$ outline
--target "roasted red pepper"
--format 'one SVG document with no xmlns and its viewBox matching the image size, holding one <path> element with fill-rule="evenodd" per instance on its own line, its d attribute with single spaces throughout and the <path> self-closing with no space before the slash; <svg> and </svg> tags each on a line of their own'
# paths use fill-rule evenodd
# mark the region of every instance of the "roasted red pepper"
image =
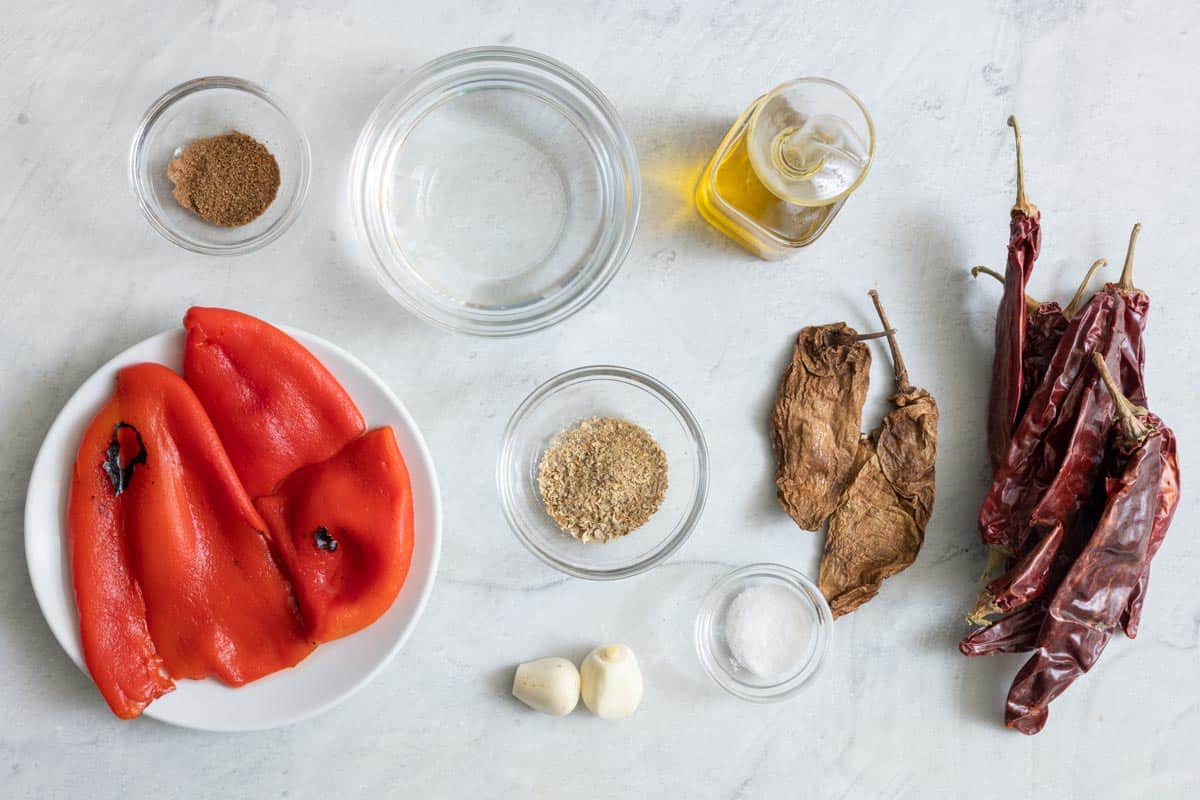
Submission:
<svg viewBox="0 0 1200 800">
<path fill-rule="evenodd" d="M 232 310 L 196 307 L 188 310 L 183 323 L 188 332 L 184 360 L 184 375 L 210 416 L 248 493 L 254 498 L 270 493 L 286 477 L 299 468 L 328 459 L 365 431 L 365 423 L 355 404 L 338 382 L 316 358 L 287 334 L 256 318 Z"/>
<path fill-rule="evenodd" d="M 988 418 L 988 442 L 993 470 L 1003 463 L 1018 419 L 1023 389 L 1023 361 L 1027 320 L 1025 290 L 1040 249 L 1041 239 L 1040 211 L 1025 197 L 1022 147 L 1020 130 L 1015 117 L 1010 117 L 1008 123 L 1014 130 L 1017 160 L 1017 197 L 1010 216 L 1010 236 L 1003 294 L 997 313 L 995 328 L 995 348 Z"/>
<path fill-rule="evenodd" d="M 119 371 L 115 396 L 99 413 L 84 436 L 76 462 L 68 518 L 73 577 L 86 661 L 97 685 L 117 716 L 132 717 L 173 685 L 159 670 L 160 666 L 173 678 L 214 676 L 235 687 L 296 663 L 311 652 L 291 589 L 267 547 L 264 523 L 246 494 L 202 406 L 184 380 L 161 364 L 139 364 Z"/>
<path fill-rule="evenodd" d="M 413 504 L 408 472 L 391 428 L 379 428 L 348 444 L 332 459 L 300 469 L 284 480 L 275 493 L 254 501 L 268 524 L 272 542 L 293 582 L 307 626 L 308 637 L 321 643 L 346 636 L 372 623 L 390 607 L 405 581 L 413 549 Z"/>
<path fill-rule="evenodd" d="M 1049 703 L 1096 662 L 1119 623 L 1149 567 L 1155 541 L 1161 543 L 1179 500 L 1179 476 L 1174 435 L 1156 416 L 1130 402 L 1122 393 L 1099 353 L 1093 358 L 1114 400 L 1119 421 L 1113 462 L 1106 481 L 1107 504 L 1096 528 L 1053 597 L 1038 636 L 1038 649 L 1014 680 L 1007 699 L 1006 724 L 1026 734 L 1038 733 L 1046 722 Z"/>
<path fill-rule="evenodd" d="M 132 428 L 122 425 L 122 407 L 115 397 L 106 403 L 84 433 L 75 462 L 68 504 L 68 539 L 73 583 L 85 661 L 91 676 L 115 715 L 126 719 L 138 716 L 151 701 L 175 688 L 164 672 L 162 660 L 149 633 L 142 591 L 132 571 L 124 534 L 125 491 L 145 455 Z"/>
</svg>

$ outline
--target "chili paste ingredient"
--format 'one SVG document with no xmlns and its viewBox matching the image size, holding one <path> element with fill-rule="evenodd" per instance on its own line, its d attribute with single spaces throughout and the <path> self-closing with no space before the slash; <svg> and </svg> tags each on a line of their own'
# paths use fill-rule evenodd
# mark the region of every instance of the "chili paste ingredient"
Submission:
<svg viewBox="0 0 1200 800">
<path fill-rule="evenodd" d="M 280 185 L 280 171 L 277 161 L 265 146 L 252 137 L 235 130 L 223 135 L 199 139 L 188 144 L 177 157 L 167 164 L 167 177 L 174 185 L 173 194 L 178 203 L 214 225 L 236 227 L 250 223 L 264 212 L 274 199 Z"/>
<path fill-rule="evenodd" d="M 871 355 L 858 332 L 842 322 L 803 328 L 798 335 L 791 360 L 781 380 L 770 420 L 772 445 L 777 461 L 776 480 L 779 502 L 802 529 L 817 530 L 833 510 L 852 476 L 859 448 L 862 410 L 869 384 Z"/>
<path fill-rule="evenodd" d="M 925 529 L 934 506 L 938 413 L 936 403 L 928 391 L 912 386 L 894 335 L 888 335 L 895 375 L 894 409 L 884 417 L 881 427 L 860 440 L 853 478 L 830 518 L 829 531 L 820 567 L 819 586 L 836 617 L 850 612 L 876 595 L 883 580 L 903 570 L 914 561 L 923 542 Z M 875 291 L 870 293 L 885 329 L 892 327 Z"/>
<path fill-rule="evenodd" d="M 668 464 L 666 454 L 647 431 L 634 423 L 610 417 L 594 417 L 581 421 L 556 435 L 538 463 L 537 485 L 545 509 L 561 530 L 585 542 L 611 540 L 625 535 L 645 524 L 661 505 L 668 489 Z"/>
<path fill-rule="evenodd" d="M 997 313 L 995 328 L 995 348 L 988 418 L 988 442 L 993 470 L 1002 464 L 1019 417 L 1024 382 L 1023 361 L 1027 323 L 1026 316 L 1025 290 L 1041 246 L 1040 211 L 1026 198 L 1024 181 L 1022 144 L 1019 126 L 1015 117 L 1009 116 L 1008 123 L 1014 130 L 1017 166 L 1017 197 L 1010 216 L 1010 235 L 1003 293 Z"/>
<path fill-rule="evenodd" d="M 215 677 L 235 687 L 297 663 L 311 652 L 289 583 L 269 549 L 263 531 L 267 528 L 242 486 L 212 424 L 192 390 L 175 372 L 159 364 L 138 364 L 119 370 L 114 396 L 101 410 L 84 434 L 74 468 L 67 515 L 72 576 L 84 655 L 90 674 L 115 714 L 125 719 L 138 715 L 152 700 L 173 688 L 172 679 Z M 125 482 L 120 494 L 105 468 L 113 434 L 129 429 L 138 431 L 147 454 L 135 480 Z"/>
<path fill-rule="evenodd" d="M 1005 724 L 1029 735 L 1039 732 L 1047 720 L 1049 703 L 1095 664 L 1125 613 L 1171 520 L 1179 498 L 1179 477 L 1174 434 L 1159 418 L 1129 401 L 1122 393 L 1100 354 L 1093 357 L 1115 404 L 1119 421 L 1105 482 L 1108 498 L 1101 520 L 1055 594 L 1038 636 L 1038 649 L 1015 678 L 1007 699 Z"/>
</svg>

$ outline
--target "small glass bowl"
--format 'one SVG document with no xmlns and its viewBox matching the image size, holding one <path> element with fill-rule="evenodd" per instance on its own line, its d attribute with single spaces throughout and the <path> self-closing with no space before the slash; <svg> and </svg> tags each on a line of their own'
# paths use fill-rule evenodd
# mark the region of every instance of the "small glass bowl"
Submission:
<svg viewBox="0 0 1200 800">
<path fill-rule="evenodd" d="M 153 228 L 172 243 L 195 252 L 216 255 L 236 255 L 254 251 L 277 239 L 297 218 L 309 188 L 310 150 L 305 136 L 264 88 L 239 78 L 216 76 L 195 79 L 174 87 L 153 103 L 139 124 L 131 146 L 129 166 L 131 180 L 139 205 Z M 234 130 L 247 134 L 262 143 L 277 160 L 280 172 L 280 186 L 274 199 L 262 215 L 245 225 L 230 228 L 212 224 L 179 204 L 173 196 L 174 184 L 167 178 L 167 166 L 192 140 L 225 134 Z"/>
<path fill-rule="evenodd" d="M 828 649 L 832 635 L 833 615 L 824 597 L 814 582 L 795 570 L 779 564 L 759 563 L 737 569 L 720 578 L 705 596 L 695 621 L 694 637 L 697 653 L 706 672 L 723 689 L 742 699 L 755 702 L 773 702 L 793 696 L 818 669 Z M 741 665 L 732 654 L 726 638 L 725 618 L 734 599 L 745 589 L 764 585 L 781 587 L 794 594 L 807 619 L 812 635 L 808 650 L 798 662 L 794 671 L 781 680 L 764 680 Z"/>
<path fill-rule="evenodd" d="M 621 579 L 640 573 L 668 557 L 684 543 L 697 524 L 706 502 L 709 470 L 707 448 L 699 424 L 680 398 L 654 378 L 630 369 L 611 366 L 589 366 L 565 372 L 541 385 L 518 407 L 505 430 L 497 468 L 497 484 L 505 515 L 516 537 L 539 559 L 568 575 L 595 580 Z M 668 491 L 660 507 L 647 523 L 618 539 L 602 542 L 583 542 L 560 530 L 545 510 L 536 484 L 539 461 L 554 436 L 580 420 L 594 416 L 616 417 L 643 426 L 659 444 L 668 458 Z"/>
<path fill-rule="evenodd" d="M 614 278 L 632 243 L 640 206 L 640 178 L 635 150 L 610 102 L 589 81 L 563 64 L 539 54 L 515 48 L 491 47 L 457 51 L 429 62 L 381 100 L 363 128 L 352 158 L 350 184 L 352 213 L 381 285 L 408 311 L 429 322 L 451 330 L 484 336 L 511 336 L 534 332 L 564 319 L 588 304 Z"/>
</svg>

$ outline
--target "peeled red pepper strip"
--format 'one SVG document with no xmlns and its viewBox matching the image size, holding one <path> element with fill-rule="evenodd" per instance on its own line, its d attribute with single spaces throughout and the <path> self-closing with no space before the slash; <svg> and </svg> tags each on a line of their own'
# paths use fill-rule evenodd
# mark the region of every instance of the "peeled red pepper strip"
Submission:
<svg viewBox="0 0 1200 800">
<path fill-rule="evenodd" d="M 162 658 L 149 634 L 143 594 L 131 570 L 124 532 L 125 488 L 135 479 L 144 480 L 139 471 L 141 450 L 135 446 L 126 454 L 121 444 L 130 440 L 131 429 L 122 427 L 122 411 L 116 397 L 106 403 L 85 430 L 75 461 L 68 503 L 68 546 L 84 656 L 89 673 L 114 714 L 123 719 L 137 717 L 152 701 L 175 688 L 173 682 L 164 672 Z"/>
<path fill-rule="evenodd" d="M 1017 197 L 1010 216 L 1010 235 L 1003 293 L 997 313 L 995 328 L 995 347 L 988 416 L 988 442 L 993 470 L 1003 463 L 1018 420 L 1023 388 L 1023 360 L 1027 320 L 1026 315 L 1025 290 L 1039 252 L 1041 243 L 1040 211 L 1026 198 L 1023 171 L 1023 157 L 1019 125 L 1015 117 L 1009 116 L 1008 123 L 1014 130 L 1017 161 Z"/>
<path fill-rule="evenodd" d="M 267 528 L 241 485 L 209 419 L 191 389 L 176 373 L 156 363 L 125 368 L 118 374 L 116 394 L 123 420 L 137 430 L 145 444 L 146 460 L 120 498 L 124 503 L 124 532 L 130 555 L 130 565 L 145 597 L 149 630 L 170 676 L 177 678 L 215 677 L 236 687 L 299 662 L 314 648 L 306 639 L 290 586 L 271 554 L 263 534 Z"/>
<path fill-rule="evenodd" d="M 188 332 L 184 360 L 184 374 L 212 420 L 247 491 L 253 498 L 273 492 L 278 483 L 298 468 L 328 459 L 367 428 L 351 397 L 316 358 L 286 333 L 252 316 L 226 309 L 193 307 L 185 314 L 184 325 Z"/>
<path fill-rule="evenodd" d="M 378 428 L 347 445 L 330 460 L 300 469 L 284 480 L 275 494 L 256 499 L 255 504 L 267 522 L 273 544 L 295 588 L 311 640 L 322 643 L 345 636 L 371 624 L 389 608 L 402 587 L 409 567 L 413 546 L 413 503 L 408 471 L 391 428 Z"/>
<path fill-rule="evenodd" d="M 134 716 L 172 684 L 154 674 L 159 665 L 174 679 L 214 676 L 235 687 L 296 663 L 311 652 L 289 585 L 272 557 L 264 537 L 265 526 L 242 487 L 209 420 L 193 392 L 177 374 L 159 364 L 139 364 L 119 371 L 115 396 L 85 434 L 76 465 L 69 510 L 74 579 L 85 651 L 94 679 L 118 716 Z"/>
<path fill-rule="evenodd" d="M 1152 541 L 1169 523 L 1180 498 L 1175 436 L 1159 418 L 1126 399 L 1100 358 L 1095 359 L 1115 400 L 1120 427 L 1115 462 L 1106 483 L 1108 500 L 1099 524 L 1055 594 L 1038 637 L 1038 649 L 1014 679 L 1006 704 L 1005 724 L 1027 734 L 1035 734 L 1046 724 L 1048 705 L 1096 662 L 1115 630 L 1149 562 Z"/>
</svg>

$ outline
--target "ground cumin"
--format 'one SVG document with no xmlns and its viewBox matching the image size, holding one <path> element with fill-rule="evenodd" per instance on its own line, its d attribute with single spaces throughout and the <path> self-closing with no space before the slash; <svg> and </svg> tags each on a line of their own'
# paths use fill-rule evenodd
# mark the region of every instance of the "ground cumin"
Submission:
<svg viewBox="0 0 1200 800">
<path fill-rule="evenodd" d="M 537 484 L 546 511 L 563 531 L 583 541 L 605 541 L 623 536 L 644 524 L 661 505 L 668 487 L 668 462 L 664 452 L 647 431 L 633 423 L 609 417 L 594 417 L 579 422 L 556 436 L 539 463 Z"/>
<path fill-rule="evenodd" d="M 210 223 L 226 227 L 246 225 L 262 214 L 274 199 L 280 184 L 280 173 L 277 161 L 266 147 L 252 137 L 235 130 L 227 134 L 195 140 L 188 145 L 179 156 L 168 163 L 167 175 L 174 185 L 173 195 L 181 206 L 193 211 Z"/>
</svg>

